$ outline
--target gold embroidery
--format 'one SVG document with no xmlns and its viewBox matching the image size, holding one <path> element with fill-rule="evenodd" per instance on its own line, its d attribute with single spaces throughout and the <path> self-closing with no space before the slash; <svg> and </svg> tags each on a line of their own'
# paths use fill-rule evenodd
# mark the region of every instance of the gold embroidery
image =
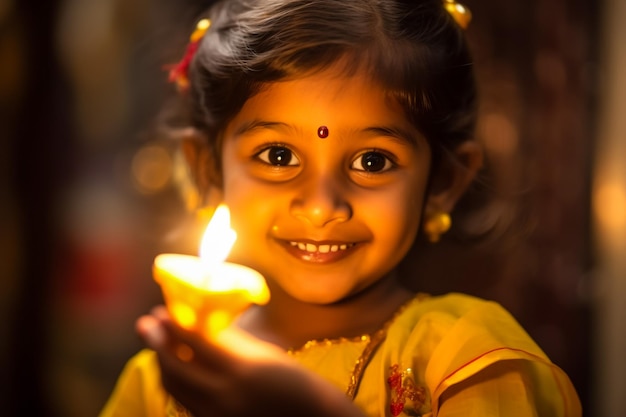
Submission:
<svg viewBox="0 0 626 417">
<path fill-rule="evenodd" d="M 181 404 L 174 398 L 170 397 L 169 399 L 166 413 L 167 417 L 193 417 L 191 413 Z"/>
<path fill-rule="evenodd" d="M 352 400 L 354 399 L 358 390 L 363 374 L 373 355 L 386 336 L 386 327 L 376 332 L 370 339 L 360 356 L 357 360 L 353 369 L 348 387 L 345 394 Z"/>
<path fill-rule="evenodd" d="M 291 348 L 287 350 L 287 354 L 292 356 L 318 346 L 328 346 L 345 343 L 365 342 L 370 340 L 370 335 L 363 335 L 350 338 L 341 337 L 341 338 L 330 339 L 312 340 L 308 341 L 302 346 L 298 348 Z"/>
<path fill-rule="evenodd" d="M 298 349 L 287 349 L 287 354 L 292 356 L 318 346 L 328 346 L 350 342 L 362 342 L 366 344 L 355 364 L 351 374 L 345 394 L 352 400 L 356 397 L 364 372 L 377 349 L 386 338 L 388 328 L 401 313 L 410 305 L 415 302 L 420 302 L 430 296 L 428 294 L 420 293 L 399 308 L 390 319 L 378 330 L 371 335 L 365 334 L 360 336 L 349 338 L 344 337 L 331 339 L 312 340 L 307 342 Z M 407 368 L 404 372 L 399 372 L 399 365 L 392 365 L 391 373 L 387 381 L 392 391 L 392 398 L 391 405 L 392 415 L 396 416 L 404 410 L 409 416 L 420 416 L 416 414 L 425 401 L 425 389 L 414 384 L 411 368 Z M 174 417 L 192 417 L 191 413 L 175 399 L 171 398 L 170 404 L 167 415 Z M 408 398 L 410 404 L 405 406 Z"/>
<path fill-rule="evenodd" d="M 385 340 L 388 328 L 403 311 L 410 305 L 415 302 L 420 302 L 430 297 L 430 295 L 425 293 L 418 293 L 416 296 L 401 306 L 393 315 L 382 327 L 371 335 L 366 334 L 351 338 L 344 338 L 346 337 L 331 339 L 313 340 L 306 342 L 301 348 L 287 350 L 288 355 L 293 355 L 318 346 L 327 346 L 349 342 L 368 342 L 356 361 L 350 377 L 346 391 L 346 395 L 352 400 L 356 397 L 360 383 L 366 368 L 380 344 Z"/>
<path fill-rule="evenodd" d="M 328 338 L 324 339 L 315 339 L 308 341 L 303 345 L 299 347 L 292 347 L 287 350 L 287 354 L 292 355 L 299 353 L 318 346 L 328 346 L 345 343 L 365 342 L 370 341 L 373 336 L 369 334 L 364 334 L 359 336 L 351 337 Z M 384 323 L 380 329 L 373 333 L 374 335 L 383 330 L 385 331 L 393 322 L 407 307 L 415 302 L 420 302 L 430 297 L 430 294 L 424 293 L 417 293 L 414 297 L 398 308 L 394 313 L 391 319 Z"/>
</svg>

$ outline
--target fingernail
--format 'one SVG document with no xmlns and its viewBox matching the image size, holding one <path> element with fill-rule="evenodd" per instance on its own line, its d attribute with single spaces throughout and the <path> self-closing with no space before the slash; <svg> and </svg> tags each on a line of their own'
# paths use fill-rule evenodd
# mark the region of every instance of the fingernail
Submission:
<svg viewBox="0 0 626 417">
<path fill-rule="evenodd" d="M 144 317 L 139 320 L 138 327 L 142 333 L 145 339 L 147 344 L 151 347 L 157 347 L 162 346 L 165 342 L 166 337 L 163 329 L 158 321 L 151 317 Z"/>
<path fill-rule="evenodd" d="M 169 314 L 167 310 L 164 306 L 156 306 L 152 311 L 152 315 L 162 320 L 165 320 L 169 318 Z"/>
</svg>

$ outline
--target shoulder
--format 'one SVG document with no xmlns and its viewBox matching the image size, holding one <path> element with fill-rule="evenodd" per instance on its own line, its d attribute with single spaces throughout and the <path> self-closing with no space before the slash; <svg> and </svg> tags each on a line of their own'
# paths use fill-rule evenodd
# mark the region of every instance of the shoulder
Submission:
<svg viewBox="0 0 626 417">
<path fill-rule="evenodd" d="M 462 316 L 472 310 L 483 308 L 494 308 L 504 310 L 497 302 L 466 294 L 460 293 L 449 293 L 435 296 L 423 293 L 419 293 L 401 309 L 398 316 L 407 315 L 423 314 L 433 312 L 443 313 L 448 316 L 457 318 Z"/>
<path fill-rule="evenodd" d="M 396 342 L 400 350 L 416 350 L 428 355 L 429 367 L 428 371 L 437 374 L 449 372 L 488 354 L 503 358 L 510 357 L 527 356 L 546 361 L 550 361 L 545 354 L 511 314 L 505 309 L 499 303 L 460 293 L 452 293 L 440 296 L 419 297 L 408 304 L 389 327 L 390 344 Z M 430 350 L 424 351 L 423 345 L 428 345 Z"/>
<path fill-rule="evenodd" d="M 416 297 L 418 302 L 416 306 L 418 309 L 444 312 L 451 316 L 460 317 L 466 314 L 470 311 L 483 308 L 493 309 L 493 308 L 505 311 L 497 302 L 488 300 L 471 295 L 460 293 L 448 293 L 446 294 L 433 296 L 429 295 L 419 295 Z"/>
<path fill-rule="evenodd" d="M 154 351 L 147 349 L 142 349 L 128 360 L 120 376 L 120 379 L 128 378 L 138 383 L 142 383 L 144 384 L 152 380 L 158 380 L 160 377 L 160 373 L 156 355 Z"/>
<path fill-rule="evenodd" d="M 155 351 L 147 349 L 142 349 L 131 357 L 126 363 L 118 379 L 118 384 L 122 383 L 133 384 L 144 384 L 148 381 L 160 378 L 159 369 Z"/>
<path fill-rule="evenodd" d="M 455 333 L 454 337 L 458 337 L 457 333 L 461 333 L 467 336 L 476 333 L 495 332 L 514 333 L 521 332 L 527 336 L 525 332 L 511 314 L 498 303 L 470 295 L 458 293 L 450 293 L 445 295 L 431 296 L 421 294 L 407 304 L 398 314 L 389 327 L 390 336 L 397 337 L 396 333 L 416 332 L 427 332 L 420 337 L 428 337 L 443 338 L 450 332 Z"/>
<path fill-rule="evenodd" d="M 498 303 L 464 294 L 452 293 L 446 295 L 418 298 L 407 305 L 390 327 L 388 345 L 393 347 L 388 350 L 388 363 L 409 367 L 419 374 L 418 378 L 428 387 L 435 411 L 443 392 L 449 394 L 463 387 L 463 392 L 486 392 L 483 388 L 477 389 L 479 383 L 493 392 L 506 386 L 505 381 L 513 381 L 517 391 L 506 391 L 513 402 L 521 398 L 552 398 L 547 405 L 536 404 L 537 409 L 551 409 L 569 410 L 574 412 L 539 414 L 544 415 L 577 415 L 575 411 L 579 408 L 577 396 L 566 374 L 552 362 L 510 313 Z M 492 404 L 488 396 L 480 399 Z"/>
<path fill-rule="evenodd" d="M 160 385 L 160 373 L 155 351 L 144 349 L 135 354 L 125 365 L 116 383 L 115 387 L 100 416 L 105 417 L 121 415 L 139 415 L 152 416 L 161 415 L 165 409 L 166 395 Z"/>
</svg>

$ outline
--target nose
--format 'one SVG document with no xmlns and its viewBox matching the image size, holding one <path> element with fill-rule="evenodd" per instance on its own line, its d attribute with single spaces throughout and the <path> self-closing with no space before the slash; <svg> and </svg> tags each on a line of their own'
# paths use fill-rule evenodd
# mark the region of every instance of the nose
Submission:
<svg viewBox="0 0 626 417">
<path fill-rule="evenodd" d="M 339 182 L 331 178 L 326 177 L 324 178 L 315 178 L 303 184 L 300 192 L 293 199 L 290 206 L 291 214 L 295 217 L 315 227 L 321 228 L 333 223 L 338 223 L 348 221 L 352 216 L 352 209 L 346 197 L 346 192 L 342 188 Z"/>
</svg>

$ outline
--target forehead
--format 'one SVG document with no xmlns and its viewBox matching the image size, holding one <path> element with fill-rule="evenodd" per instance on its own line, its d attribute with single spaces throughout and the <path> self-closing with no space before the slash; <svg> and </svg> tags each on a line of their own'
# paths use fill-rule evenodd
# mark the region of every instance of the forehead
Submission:
<svg viewBox="0 0 626 417">
<path fill-rule="evenodd" d="M 321 124 L 332 130 L 360 130 L 373 126 L 389 126 L 418 135 L 417 131 L 407 119 L 401 106 L 391 98 L 385 89 L 364 72 L 359 72 L 349 75 L 339 69 L 327 69 L 304 77 L 265 84 L 258 93 L 248 99 L 240 111 L 229 125 L 232 134 L 249 123 L 283 123 L 300 129 L 316 131 Z"/>
</svg>

